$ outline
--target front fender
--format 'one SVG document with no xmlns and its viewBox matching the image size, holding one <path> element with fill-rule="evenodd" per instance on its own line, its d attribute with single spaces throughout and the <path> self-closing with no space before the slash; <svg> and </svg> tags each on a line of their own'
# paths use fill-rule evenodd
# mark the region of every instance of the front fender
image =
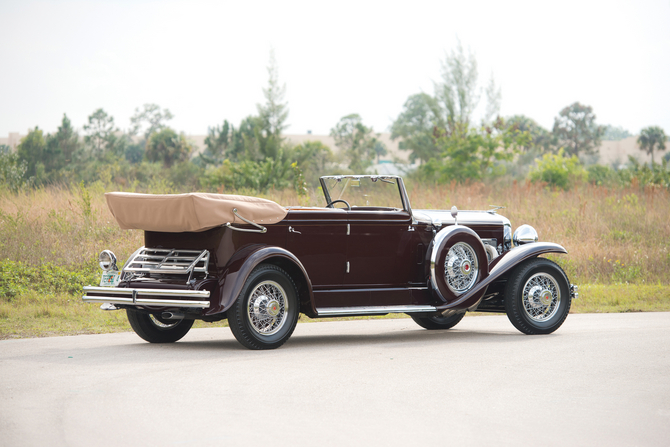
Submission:
<svg viewBox="0 0 670 447">
<path fill-rule="evenodd" d="M 475 305 L 479 295 L 483 291 L 493 282 L 515 267 L 524 260 L 547 253 L 558 253 L 567 254 L 567 250 L 560 245 L 548 242 L 537 242 L 523 245 L 512 249 L 495 259 L 489 266 L 489 275 L 460 297 L 456 301 L 443 305 L 437 307 L 438 311 L 455 310 L 467 309 Z"/>
<path fill-rule="evenodd" d="M 295 255 L 283 248 L 274 246 L 251 246 L 238 251 L 230 260 L 226 266 L 223 274 L 219 280 L 220 297 L 220 301 L 218 305 L 211 308 L 207 311 L 207 315 L 217 314 L 228 310 L 240 293 L 248 277 L 256 266 L 270 259 L 281 261 L 276 263 L 280 265 L 290 263 L 294 268 L 299 270 L 304 277 L 305 285 L 314 315 L 315 313 L 311 282 L 308 275 L 302 264 Z"/>
</svg>

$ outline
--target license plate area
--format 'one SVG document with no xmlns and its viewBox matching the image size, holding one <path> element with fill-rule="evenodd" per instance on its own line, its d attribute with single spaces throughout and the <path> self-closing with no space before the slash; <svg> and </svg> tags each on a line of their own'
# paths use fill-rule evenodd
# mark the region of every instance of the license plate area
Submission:
<svg viewBox="0 0 670 447">
<path fill-rule="evenodd" d="M 120 282 L 121 275 L 121 271 L 104 271 L 102 274 L 100 284 L 101 287 L 117 287 Z"/>
</svg>

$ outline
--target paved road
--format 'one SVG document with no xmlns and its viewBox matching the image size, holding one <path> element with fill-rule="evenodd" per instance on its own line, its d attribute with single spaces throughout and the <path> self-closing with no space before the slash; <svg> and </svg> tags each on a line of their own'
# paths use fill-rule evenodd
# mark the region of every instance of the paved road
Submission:
<svg viewBox="0 0 670 447">
<path fill-rule="evenodd" d="M 314 446 L 372 445 L 593 446 L 666 446 L 670 444 L 670 313 L 635 314 L 571 315 L 557 333 L 547 336 L 523 336 L 503 316 L 467 317 L 451 331 L 425 331 L 408 319 L 355 321 L 300 324 L 290 341 L 279 350 L 259 352 L 245 350 L 225 328 L 192 330 L 179 344 L 152 346 L 131 333 L 0 341 L 0 446 L 227 445 Z"/>
</svg>

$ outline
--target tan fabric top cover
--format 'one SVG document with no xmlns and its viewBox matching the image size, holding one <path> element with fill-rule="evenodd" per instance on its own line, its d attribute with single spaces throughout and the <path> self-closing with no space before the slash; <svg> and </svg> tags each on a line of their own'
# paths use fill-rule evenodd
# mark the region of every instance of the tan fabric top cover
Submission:
<svg viewBox="0 0 670 447">
<path fill-rule="evenodd" d="M 172 194 L 161 195 L 132 193 L 113 192 L 105 194 L 108 207 L 122 229 L 139 229 L 147 231 L 172 232 L 195 232 L 204 231 L 230 222 L 239 225 L 246 225 L 246 223 L 234 215 L 232 209 L 236 208 L 239 215 L 251 221 L 261 225 L 273 224 L 282 220 L 288 212 L 285 208 L 270 200 L 245 196 L 202 193 Z"/>
</svg>

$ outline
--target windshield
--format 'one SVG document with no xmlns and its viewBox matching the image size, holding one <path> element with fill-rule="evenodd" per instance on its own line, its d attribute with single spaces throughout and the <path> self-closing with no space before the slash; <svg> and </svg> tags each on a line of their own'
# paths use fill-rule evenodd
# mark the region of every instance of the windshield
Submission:
<svg viewBox="0 0 670 447">
<path fill-rule="evenodd" d="M 352 208 L 357 207 L 393 209 L 403 210 L 403 205 L 397 179 L 393 177 L 367 176 L 353 177 L 339 176 L 337 177 L 327 177 L 322 179 L 323 183 L 326 188 L 326 200 L 329 196 L 331 202 L 337 200 L 345 200 Z"/>
</svg>

